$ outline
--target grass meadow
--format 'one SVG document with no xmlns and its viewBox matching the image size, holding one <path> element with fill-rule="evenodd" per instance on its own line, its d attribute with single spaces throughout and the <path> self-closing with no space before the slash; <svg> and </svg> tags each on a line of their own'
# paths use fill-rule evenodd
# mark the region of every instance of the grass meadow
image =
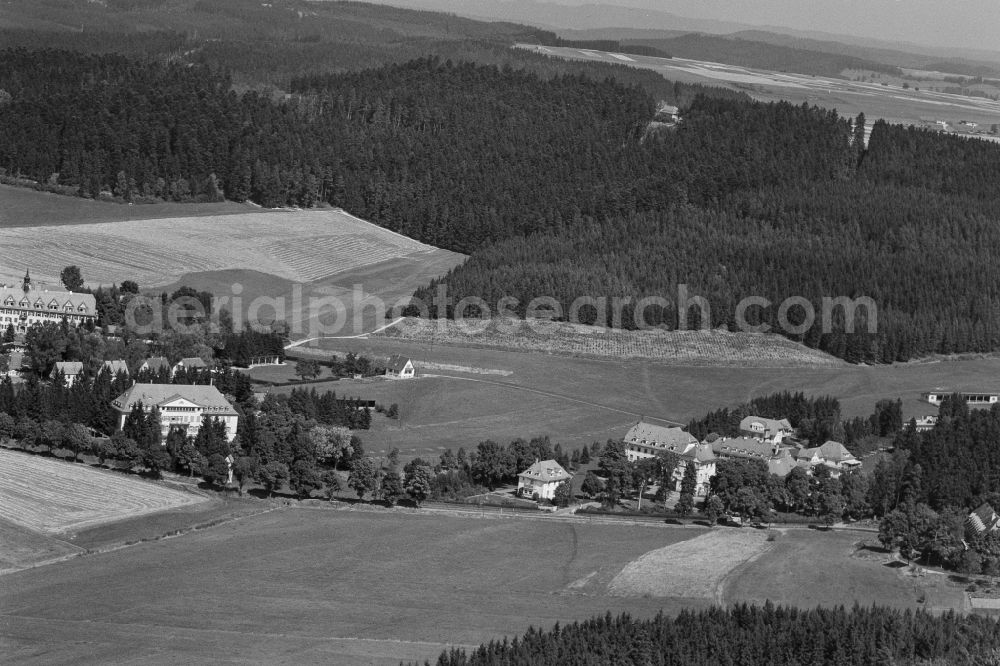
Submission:
<svg viewBox="0 0 1000 666">
<path fill-rule="evenodd" d="M 381 359 L 398 352 L 415 360 L 417 379 L 399 381 L 339 381 L 315 385 L 318 390 L 332 389 L 340 395 L 374 400 L 385 405 L 398 402 L 401 417 L 395 421 L 377 415 L 371 431 L 360 433 L 367 449 L 378 453 L 397 446 L 406 457 L 435 455 L 444 448 L 471 447 L 488 438 L 504 442 L 519 436 L 550 435 L 554 441 L 573 448 L 621 435 L 640 417 L 684 424 L 716 408 L 736 405 L 756 396 L 786 390 L 838 397 L 844 418 L 869 415 L 880 398 L 902 398 L 905 419 L 936 413 L 936 408 L 920 400 L 920 393 L 934 387 L 999 389 L 1000 358 L 952 360 L 869 367 L 845 365 L 815 368 L 707 367 L 660 363 L 643 360 L 610 360 L 397 341 L 383 338 L 353 339 L 326 338 L 311 346 L 340 354 L 352 351 Z M 474 369 L 468 372 L 423 369 L 421 362 Z"/>
<path fill-rule="evenodd" d="M 621 568 L 644 553 L 699 535 L 700 529 L 603 525 L 539 520 L 496 519 L 319 509 L 272 512 L 175 537 L 5 575 L 0 586 L 0 634 L 6 643 L 5 657 L 19 663 L 171 662 L 218 661 L 357 664 L 362 663 L 397 664 L 402 659 L 433 659 L 449 644 L 466 645 L 610 611 L 647 615 L 707 603 L 700 600 L 613 597 L 605 587 Z"/>
<path fill-rule="evenodd" d="M 164 218 L 183 216 L 207 216 L 231 214 L 248 214 L 264 210 L 249 205 L 230 202 L 208 203 L 166 203 L 130 205 L 36 191 L 31 189 L 7 185 L 0 185 L 0 228 L 13 227 L 52 226 Z"/>
</svg>

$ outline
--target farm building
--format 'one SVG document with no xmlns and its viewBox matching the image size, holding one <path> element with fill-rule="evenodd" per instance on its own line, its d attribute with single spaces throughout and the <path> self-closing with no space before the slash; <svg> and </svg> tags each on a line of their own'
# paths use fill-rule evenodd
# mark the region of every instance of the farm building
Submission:
<svg viewBox="0 0 1000 666">
<path fill-rule="evenodd" d="M 392 355 L 388 360 L 385 373 L 385 377 L 390 377 L 396 379 L 404 379 L 413 378 L 415 373 L 414 366 L 411 359 L 398 355 Z"/>
<path fill-rule="evenodd" d="M 518 475 L 518 493 L 532 498 L 537 494 L 539 499 L 553 499 L 555 491 L 559 484 L 573 478 L 558 462 L 551 460 L 536 462 L 530 467 Z"/>
<path fill-rule="evenodd" d="M 748 416 L 741 420 L 739 428 L 740 432 L 745 435 L 762 439 L 777 444 L 781 442 L 783 438 L 794 433 L 792 426 L 787 419 L 773 419 L 756 416 Z"/>
<path fill-rule="evenodd" d="M 962 397 L 969 406 L 986 406 L 994 404 L 1000 401 L 1000 392 L 973 392 L 955 391 L 939 388 L 922 394 L 923 399 L 936 406 L 940 406 L 945 397 L 956 393 Z"/>
<path fill-rule="evenodd" d="M 171 376 L 175 376 L 177 373 L 195 369 L 200 370 L 206 369 L 208 366 L 202 358 L 198 357 L 190 357 L 182 359 L 171 368 Z"/>
<path fill-rule="evenodd" d="M 172 427 L 179 427 L 187 431 L 189 435 L 195 436 L 206 419 L 217 418 L 225 424 L 227 440 L 231 442 L 236 434 L 238 422 L 238 413 L 214 385 L 134 384 L 131 388 L 113 401 L 112 406 L 118 414 L 118 429 L 123 427 L 127 416 L 135 404 L 140 404 L 146 412 L 156 406 L 160 412 L 162 437 L 165 437 Z"/>
<path fill-rule="evenodd" d="M 60 373 L 62 374 L 67 387 L 71 387 L 83 373 L 83 362 L 75 361 L 77 362 L 56 362 L 50 374 L 50 379 L 55 380 Z"/>
<path fill-rule="evenodd" d="M 139 372 L 148 371 L 155 374 L 171 368 L 167 359 L 163 357 L 152 357 L 145 360 L 139 369 Z"/>
<path fill-rule="evenodd" d="M 120 373 L 124 373 L 126 376 L 130 375 L 126 360 L 105 360 L 102 365 L 102 371 L 108 371 L 113 378 Z"/>
<path fill-rule="evenodd" d="M 0 366 L 0 375 L 7 377 L 13 380 L 19 380 L 22 369 L 26 367 L 26 363 L 24 351 L 20 350 L 12 350 L 7 354 L 0 358 L 4 361 Z"/>
<path fill-rule="evenodd" d="M 655 457 L 659 452 L 672 452 L 680 455 L 699 443 L 697 439 L 679 427 L 671 427 L 661 426 L 639 421 L 627 432 L 623 440 L 627 459 L 632 462 L 642 459 Z"/>
<path fill-rule="evenodd" d="M 0 327 L 6 329 L 8 325 L 13 325 L 16 331 L 24 334 L 31 325 L 49 322 L 60 322 L 65 318 L 69 324 L 78 325 L 96 319 L 96 301 L 93 295 L 60 290 L 51 291 L 45 289 L 39 290 L 32 284 L 30 273 L 26 273 L 21 287 L 0 285 Z"/>
<path fill-rule="evenodd" d="M 968 515 L 966 521 L 966 525 L 973 531 L 980 534 L 995 531 L 1000 528 L 1000 518 L 989 503 L 984 503 Z"/>
<path fill-rule="evenodd" d="M 839 442 L 829 440 L 819 447 L 800 449 L 795 456 L 798 463 L 806 462 L 810 469 L 818 465 L 824 465 L 831 469 L 835 477 L 839 475 L 840 471 L 858 468 L 863 464 Z"/>
</svg>

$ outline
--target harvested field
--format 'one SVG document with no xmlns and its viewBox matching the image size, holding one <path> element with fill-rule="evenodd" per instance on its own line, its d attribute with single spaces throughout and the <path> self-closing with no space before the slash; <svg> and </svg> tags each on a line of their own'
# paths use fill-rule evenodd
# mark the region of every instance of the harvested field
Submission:
<svg viewBox="0 0 1000 666">
<path fill-rule="evenodd" d="M 0 271 L 0 278 L 16 279 L 25 264 L 36 270 L 40 281 L 57 286 L 60 268 L 72 264 L 79 265 L 88 284 L 106 284 L 131 279 L 144 286 L 162 285 L 177 280 L 187 273 L 248 268 L 300 283 L 311 282 L 337 273 L 406 256 L 431 252 L 436 249 L 334 209 L 309 211 L 270 211 L 239 215 L 223 215 L 69 225 L 61 226 L 57 235 L 45 227 L 0 228 Z"/>
<path fill-rule="evenodd" d="M 766 533 L 755 529 L 717 529 L 693 539 L 674 544 L 649 552 L 626 566 L 609 584 L 608 590 L 611 595 L 630 597 L 640 596 L 698 598 L 715 599 L 719 596 L 721 583 L 732 570 L 764 552 L 768 545 Z"/>
<path fill-rule="evenodd" d="M 54 534 L 205 501 L 202 497 L 116 473 L 33 455 L 0 449 L 0 516 L 18 525 L 45 533 Z"/>
<path fill-rule="evenodd" d="M 437 344 L 468 345 L 488 348 L 619 359 L 644 359 L 689 365 L 761 367 L 835 367 L 845 365 L 839 359 L 776 335 L 732 333 L 717 331 L 670 331 L 658 330 L 628 331 L 575 324 L 496 319 L 488 322 L 475 320 L 454 321 L 408 318 L 394 326 L 373 334 L 373 337 Z"/>
</svg>

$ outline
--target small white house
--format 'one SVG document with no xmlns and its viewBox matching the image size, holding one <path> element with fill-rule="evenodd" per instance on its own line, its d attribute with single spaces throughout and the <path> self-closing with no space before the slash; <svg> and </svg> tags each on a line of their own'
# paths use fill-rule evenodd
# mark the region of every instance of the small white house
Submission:
<svg viewBox="0 0 1000 666">
<path fill-rule="evenodd" d="M 521 495 L 532 498 L 537 494 L 539 499 L 553 499 L 557 486 L 573 477 L 561 465 L 554 460 L 549 459 L 535 463 L 526 470 L 518 475 L 518 491 Z"/>
<path fill-rule="evenodd" d="M 64 377 L 66 387 L 71 387 L 83 372 L 83 362 L 56 362 L 50 374 L 50 378 L 55 379 L 60 372 Z"/>
<path fill-rule="evenodd" d="M 172 377 L 176 376 L 179 372 L 184 372 L 190 370 L 202 370 L 207 368 L 208 366 L 202 358 L 198 357 L 182 358 L 179 362 L 172 367 L 171 372 Z"/>
<path fill-rule="evenodd" d="M 787 419 L 772 419 L 751 415 L 741 420 L 739 428 L 742 434 L 776 444 L 780 444 L 784 437 L 794 434 L 794 430 Z"/>
<path fill-rule="evenodd" d="M 411 359 L 398 355 L 394 355 L 389 358 L 384 376 L 396 379 L 406 379 L 413 378 L 415 373 L 414 366 Z"/>
<path fill-rule="evenodd" d="M 130 376 L 127 363 L 125 360 L 105 360 L 102 365 L 102 370 L 108 372 L 112 378 L 116 377 L 119 373 L 123 373 L 127 376 Z"/>
</svg>

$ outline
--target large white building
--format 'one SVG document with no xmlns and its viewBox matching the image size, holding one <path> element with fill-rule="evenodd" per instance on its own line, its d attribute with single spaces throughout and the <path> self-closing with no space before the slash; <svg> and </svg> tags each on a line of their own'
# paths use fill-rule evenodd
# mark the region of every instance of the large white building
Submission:
<svg viewBox="0 0 1000 666">
<path fill-rule="evenodd" d="M 29 272 L 20 286 L 0 285 L 0 333 L 12 324 L 16 332 L 24 333 L 31 325 L 49 322 L 60 322 L 65 318 L 72 326 L 96 320 L 96 301 L 94 295 L 60 290 L 37 289 L 32 283 Z"/>
<path fill-rule="evenodd" d="M 695 496 L 702 497 L 707 495 L 711 478 L 715 475 L 717 456 L 709 444 L 700 444 L 696 438 L 682 428 L 660 426 L 640 421 L 629 430 L 624 439 L 626 457 L 630 462 L 653 457 L 662 452 L 672 453 L 679 456 L 678 467 L 673 471 L 674 489 L 679 492 L 688 461 L 694 463 L 696 474 Z"/>
<path fill-rule="evenodd" d="M 122 428 L 129 413 L 137 402 L 141 404 L 144 411 L 148 411 L 155 406 L 160 412 L 162 437 L 166 437 L 172 427 L 178 427 L 187 431 L 189 435 L 196 436 L 205 420 L 216 418 L 223 422 L 226 428 L 227 440 L 231 442 L 236 435 L 238 423 L 238 414 L 235 409 L 214 385 L 134 384 L 131 388 L 112 402 L 112 406 L 118 413 L 118 429 Z"/>
</svg>

